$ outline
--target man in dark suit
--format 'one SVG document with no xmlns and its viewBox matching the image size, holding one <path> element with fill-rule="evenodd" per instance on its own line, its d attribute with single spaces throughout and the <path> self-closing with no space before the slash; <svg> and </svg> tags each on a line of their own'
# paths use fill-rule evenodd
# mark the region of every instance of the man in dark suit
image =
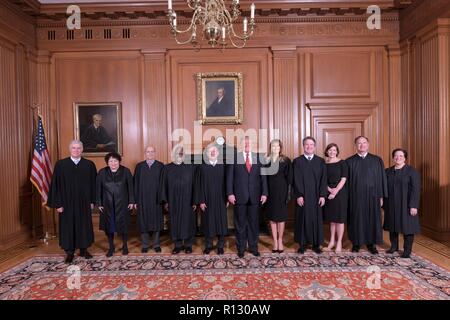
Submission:
<svg viewBox="0 0 450 320">
<path fill-rule="evenodd" d="M 235 115 L 235 111 L 233 105 L 227 98 L 225 95 L 225 89 L 222 87 L 217 90 L 217 97 L 214 101 L 206 111 L 206 116 L 208 117 L 229 116 L 233 116 Z"/>
<path fill-rule="evenodd" d="M 259 256 L 258 248 L 259 230 L 259 213 L 260 205 L 266 202 L 268 194 L 268 189 L 266 176 L 261 174 L 262 163 L 259 160 L 257 154 L 251 151 L 251 146 L 252 142 L 249 137 L 245 137 L 242 142 L 242 151 L 237 153 L 234 158 L 234 163 L 227 166 L 227 189 L 228 201 L 234 205 L 234 218 L 236 238 L 236 243 L 239 257 L 243 258 L 247 245 L 254 256 Z"/>
</svg>

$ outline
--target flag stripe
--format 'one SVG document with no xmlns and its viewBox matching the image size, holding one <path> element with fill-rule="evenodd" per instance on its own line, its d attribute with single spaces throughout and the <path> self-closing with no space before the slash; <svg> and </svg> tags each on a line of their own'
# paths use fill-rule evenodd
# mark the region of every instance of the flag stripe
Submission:
<svg viewBox="0 0 450 320">
<path fill-rule="evenodd" d="M 52 166 L 49 153 L 47 148 L 44 130 L 41 117 L 38 115 L 38 125 L 34 143 L 34 149 L 31 170 L 30 180 L 36 188 L 40 194 L 45 204 L 48 198 L 48 194 L 52 176 Z"/>
</svg>

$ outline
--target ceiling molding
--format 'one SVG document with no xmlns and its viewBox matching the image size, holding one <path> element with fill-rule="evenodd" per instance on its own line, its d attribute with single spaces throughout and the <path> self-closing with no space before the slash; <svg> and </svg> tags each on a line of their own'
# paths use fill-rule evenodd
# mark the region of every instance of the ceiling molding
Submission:
<svg viewBox="0 0 450 320">
<path fill-rule="evenodd" d="M 366 16 L 367 6 L 374 4 L 379 6 L 383 13 L 399 12 L 419 0 L 349 0 L 345 1 L 337 0 L 320 1 L 302 0 L 241 0 L 240 5 L 244 15 L 249 15 L 249 7 L 252 2 L 256 2 L 257 6 L 256 15 L 258 20 L 262 18 L 283 17 L 287 18 L 296 17 L 322 17 L 335 16 L 339 17 L 358 16 Z M 120 20 L 150 20 L 166 17 L 167 11 L 167 2 L 159 0 L 139 1 L 127 0 L 116 2 L 99 3 L 94 1 L 87 3 L 78 3 L 81 9 L 82 17 L 89 21 Z M 16 5 L 25 13 L 36 18 L 38 22 L 51 21 L 63 21 L 67 18 L 66 11 L 68 5 L 76 2 L 43 4 L 35 0 L 6 0 Z M 184 0 L 174 0 L 174 7 L 179 17 L 191 18 L 192 14 Z"/>
</svg>

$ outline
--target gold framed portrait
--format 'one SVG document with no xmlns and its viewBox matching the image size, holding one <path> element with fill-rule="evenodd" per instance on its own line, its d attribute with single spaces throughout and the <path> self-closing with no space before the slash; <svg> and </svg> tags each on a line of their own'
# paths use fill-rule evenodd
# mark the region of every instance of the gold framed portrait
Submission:
<svg viewBox="0 0 450 320">
<path fill-rule="evenodd" d="M 203 124 L 241 124 L 243 121 L 243 80 L 242 73 L 236 72 L 215 72 L 211 73 L 196 73 L 197 85 L 197 94 L 198 120 Z"/>
<path fill-rule="evenodd" d="M 121 102 L 74 102 L 74 137 L 83 143 L 83 156 L 104 156 L 110 152 L 116 152 L 122 155 L 122 127 L 121 106 Z"/>
</svg>

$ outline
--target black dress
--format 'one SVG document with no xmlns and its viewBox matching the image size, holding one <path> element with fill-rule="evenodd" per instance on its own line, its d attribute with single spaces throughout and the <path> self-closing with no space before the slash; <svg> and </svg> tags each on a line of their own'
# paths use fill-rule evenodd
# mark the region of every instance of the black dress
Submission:
<svg viewBox="0 0 450 320">
<path fill-rule="evenodd" d="M 271 175 L 267 175 L 269 195 L 268 195 L 266 211 L 268 215 L 269 220 L 275 222 L 284 222 L 288 220 L 288 208 L 287 204 L 290 199 L 289 191 L 292 184 L 293 176 L 292 165 L 289 158 L 285 157 L 283 161 L 277 161 L 278 169 L 276 174 Z M 267 167 L 272 166 L 269 163 Z"/>
<path fill-rule="evenodd" d="M 395 167 L 391 167 L 386 170 L 388 190 L 388 198 L 384 198 L 384 204 L 385 216 L 383 229 L 388 231 L 407 235 L 420 233 L 419 216 L 412 216 L 410 213 L 410 208 L 419 208 L 420 194 L 420 178 L 418 173 L 415 169 L 408 165 L 406 165 L 401 169 L 395 169 Z"/>
<path fill-rule="evenodd" d="M 348 195 L 347 186 L 348 182 L 347 181 L 343 187 L 338 193 L 334 199 L 330 200 L 326 197 L 326 202 L 324 208 L 324 221 L 328 222 L 337 223 L 347 223 Z M 348 168 L 347 163 L 343 160 L 335 163 L 327 163 L 327 185 L 331 188 L 335 188 L 343 177 L 348 178 Z"/>
</svg>

